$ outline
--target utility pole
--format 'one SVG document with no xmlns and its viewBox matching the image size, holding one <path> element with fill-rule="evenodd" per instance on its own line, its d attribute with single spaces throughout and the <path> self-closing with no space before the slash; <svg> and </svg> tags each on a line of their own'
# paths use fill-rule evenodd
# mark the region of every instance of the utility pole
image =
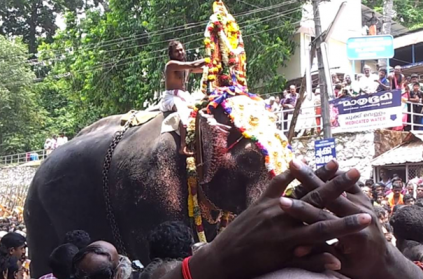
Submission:
<svg viewBox="0 0 423 279">
<path fill-rule="evenodd" d="M 323 125 L 323 129 L 324 139 L 332 137 L 330 120 L 329 105 L 327 89 L 327 86 L 332 86 L 326 84 L 326 79 L 321 48 L 320 46 L 323 40 L 319 8 L 319 4 L 322 0 L 312 0 L 315 26 L 316 46 L 317 56 L 318 62 L 319 82 L 319 86 L 321 102 L 321 117 Z"/>
<path fill-rule="evenodd" d="M 383 17 L 382 34 L 386 34 L 387 35 L 391 34 L 392 19 L 393 7 L 393 0 L 384 0 L 383 13 Z M 388 66 L 387 63 L 387 59 L 379 59 L 378 62 L 379 68 L 384 68 Z"/>
</svg>

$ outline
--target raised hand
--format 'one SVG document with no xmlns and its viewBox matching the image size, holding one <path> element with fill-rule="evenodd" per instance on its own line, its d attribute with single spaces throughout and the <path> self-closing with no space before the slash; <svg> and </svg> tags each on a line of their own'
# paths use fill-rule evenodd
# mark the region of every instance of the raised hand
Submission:
<svg viewBox="0 0 423 279">
<path fill-rule="evenodd" d="M 331 269 L 337 271 L 340 267 L 340 262 L 329 254 L 308 255 L 308 249 L 294 251 L 299 246 L 309 246 L 323 243 L 327 240 L 344 236 L 361 230 L 368 226 L 371 220 L 370 216 L 366 214 L 358 214 L 341 218 L 328 214 L 322 215 L 320 209 L 301 201 L 292 201 L 281 196 L 287 186 L 293 179 L 292 174 L 288 171 L 273 179 L 266 191 L 259 200 L 244 212 L 222 233 L 211 243 L 199 251 L 191 260 L 190 265 L 193 278 L 252 278 L 288 266 L 300 267 L 315 270 Z M 315 190 L 317 196 L 321 196 L 325 204 L 339 197 L 335 194 L 327 195 L 326 187 L 335 188 L 336 184 L 329 182 L 328 184 Z M 291 217 L 283 211 L 286 207 L 295 210 L 295 218 Z M 346 188 L 353 186 L 356 181 L 350 181 Z M 338 195 L 344 192 L 336 189 Z M 305 221 L 310 225 L 304 225 Z"/>
<path fill-rule="evenodd" d="M 355 279 L 368 278 L 376 279 L 381 278 L 423 278 L 423 273 L 415 266 L 398 252 L 397 249 L 387 242 L 382 232 L 382 230 L 372 210 L 372 206 L 369 200 L 357 185 L 349 187 L 345 187 L 345 185 L 350 185 L 352 181 L 358 181 L 360 175 L 358 171 L 353 169 L 345 173 L 337 172 L 338 168 L 338 164 L 332 160 L 325 168 L 319 170 L 316 174 L 307 166 L 299 161 L 296 160 L 290 163 L 291 174 L 303 183 L 296 193 L 307 207 L 311 205 L 321 209 L 326 208 L 335 214 L 334 218 L 345 218 L 345 216 L 366 213 L 370 215 L 372 219 L 370 226 L 358 232 L 339 238 L 339 242 L 330 249 L 331 253 L 341 260 L 342 266 L 341 273 Z M 295 205 L 284 209 L 289 214 L 294 217 L 298 216 Z M 322 220 L 327 220 L 332 215 L 326 211 L 322 210 L 318 214 Z M 339 192 L 346 190 L 346 196 L 341 196 L 327 202 L 328 196 L 332 197 L 336 196 Z M 326 191 L 316 192 L 321 187 L 326 188 Z M 300 250 L 310 249 L 310 247 L 301 247 Z M 294 201 L 293 205 L 297 204 L 302 202 Z M 324 182 L 329 179 L 333 179 L 328 183 Z M 330 183 L 333 187 L 327 187 Z"/>
</svg>

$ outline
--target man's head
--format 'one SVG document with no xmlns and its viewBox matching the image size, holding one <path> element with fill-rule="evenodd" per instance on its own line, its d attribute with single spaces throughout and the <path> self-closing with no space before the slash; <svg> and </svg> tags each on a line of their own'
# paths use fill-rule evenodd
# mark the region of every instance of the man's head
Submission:
<svg viewBox="0 0 423 279">
<path fill-rule="evenodd" d="M 53 135 L 53 139 L 57 139 L 57 135 Z"/>
<path fill-rule="evenodd" d="M 388 222 L 388 214 L 386 210 L 382 207 L 381 207 L 377 206 L 379 207 L 374 207 L 373 210 L 380 223 L 380 224 L 384 224 L 384 223 Z"/>
<path fill-rule="evenodd" d="M 379 78 L 382 79 L 386 77 L 387 73 L 386 69 L 380 69 L 379 72 Z"/>
<path fill-rule="evenodd" d="M 365 186 L 373 187 L 372 186 L 374 183 L 373 179 L 369 179 L 365 180 L 365 184 L 364 182 Z"/>
<path fill-rule="evenodd" d="M 1 243 L 8 249 L 10 256 L 17 257 L 15 258 L 21 259 L 24 254 L 25 254 L 26 246 L 26 238 L 20 234 L 15 232 L 11 232 L 7 234 L 1 239 Z"/>
<path fill-rule="evenodd" d="M 414 84 L 414 83 L 418 83 L 419 76 L 417 75 L 419 74 L 412 74 L 411 77 L 410 82 Z"/>
<path fill-rule="evenodd" d="M 161 224 L 156 228 L 150 232 L 148 239 L 149 239 L 149 256 L 151 260 L 158 258 L 164 259 L 166 258 L 175 259 L 189 257 L 192 253 L 191 245 L 194 243 L 193 240 L 191 229 L 182 222 L 176 221 L 171 222 L 166 222 Z"/>
<path fill-rule="evenodd" d="M 420 242 L 423 242 L 423 233 L 422 235 L 423 227 L 423 208 L 415 205 L 410 206 L 403 206 L 393 214 L 390 220 L 390 224 L 393 226 L 394 232 L 394 236 L 399 240 L 412 240 Z"/>
<path fill-rule="evenodd" d="M 72 260 L 74 256 L 78 253 L 79 249 L 74 245 L 69 243 L 67 244 L 63 244 L 54 249 L 49 258 L 49 266 L 54 276 L 59 279 L 67 279 L 71 277 L 72 271 Z"/>
<path fill-rule="evenodd" d="M 72 263 L 72 272 L 75 278 L 80 279 L 92 278 L 105 279 L 112 279 L 116 273 L 116 266 L 113 261 L 111 254 L 107 250 L 102 247 L 98 245 L 90 245 L 80 250 L 74 257 Z"/>
<path fill-rule="evenodd" d="M 335 83 L 336 83 L 338 79 L 337 74 L 333 73 L 332 76 L 332 82 Z"/>
<path fill-rule="evenodd" d="M 383 168 L 383 169 L 380 170 L 380 177 L 385 181 L 390 179 L 390 175 L 388 171 L 388 170 Z"/>
<path fill-rule="evenodd" d="M 294 95 L 295 93 L 296 95 L 296 86 L 295 85 L 291 85 L 290 88 L 290 93 Z"/>
<path fill-rule="evenodd" d="M 414 92 L 418 92 L 420 89 L 420 84 L 418 83 L 414 83 L 413 86 L 413 90 Z"/>
<path fill-rule="evenodd" d="M 344 79 L 345 81 L 348 85 L 351 84 L 351 79 L 350 75 L 346 75 Z"/>
<path fill-rule="evenodd" d="M 417 187 L 416 191 L 416 195 L 417 199 L 422 199 L 423 197 L 423 184 L 419 184 Z"/>
<path fill-rule="evenodd" d="M 399 197 L 400 193 L 401 195 L 402 187 L 402 183 L 399 181 L 395 181 L 393 184 L 392 190 L 394 194 L 395 197 Z"/>
<path fill-rule="evenodd" d="M 407 194 L 405 195 L 404 195 L 403 199 L 404 205 L 414 205 L 415 201 L 414 197 L 412 195 L 408 194 Z"/>
<path fill-rule="evenodd" d="M 177 41 L 172 41 L 169 43 L 168 50 L 169 57 L 171 60 L 184 61 L 186 60 L 186 58 L 185 50 L 181 42 Z"/>
<path fill-rule="evenodd" d="M 361 188 L 364 194 L 371 200 L 372 198 L 372 192 L 370 187 L 368 186 L 364 186 Z"/>
<path fill-rule="evenodd" d="M 272 105 L 275 103 L 275 96 L 274 98 L 273 96 L 269 98 L 269 104 Z"/>
<path fill-rule="evenodd" d="M 370 76 L 370 67 L 367 65 L 365 65 L 363 69 L 365 76 L 368 77 Z"/>
<path fill-rule="evenodd" d="M 74 245 L 80 249 L 81 249 L 87 246 L 91 243 L 90 235 L 85 231 L 81 230 L 74 230 L 66 233 L 64 239 L 63 244 L 65 244 L 69 243 Z"/>
<path fill-rule="evenodd" d="M 59 137 L 64 137 L 64 133 L 62 131 L 59 135 Z"/>
<path fill-rule="evenodd" d="M 385 185 L 381 183 L 376 183 L 373 185 L 373 189 L 375 193 L 376 192 L 378 196 L 379 197 L 383 198 L 385 190 Z"/>
<path fill-rule="evenodd" d="M 395 66 L 394 70 L 395 74 L 401 74 L 402 70 L 401 66 L 397 65 L 398 66 Z"/>
</svg>

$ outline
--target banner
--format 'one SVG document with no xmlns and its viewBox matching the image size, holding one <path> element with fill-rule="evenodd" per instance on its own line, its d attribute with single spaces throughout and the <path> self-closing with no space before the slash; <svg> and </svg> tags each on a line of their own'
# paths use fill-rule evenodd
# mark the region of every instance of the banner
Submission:
<svg viewBox="0 0 423 279">
<path fill-rule="evenodd" d="M 372 94 L 363 95 L 356 97 L 348 97 L 340 98 L 330 101 L 330 118 L 332 130 L 333 133 L 350 132 L 354 132 L 384 128 L 396 127 L 402 125 L 402 109 L 403 105 L 401 101 L 401 90 L 394 90 L 390 91 L 385 91 Z"/>
<path fill-rule="evenodd" d="M 336 158 L 336 153 L 335 140 L 334 138 L 330 138 L 328 139 L 320 140 L 316 140 L 315 143 L 315 160 L 316 168 L 319 168 L 325 165 L 330 161 L 335 158 Z"/>
</svg>

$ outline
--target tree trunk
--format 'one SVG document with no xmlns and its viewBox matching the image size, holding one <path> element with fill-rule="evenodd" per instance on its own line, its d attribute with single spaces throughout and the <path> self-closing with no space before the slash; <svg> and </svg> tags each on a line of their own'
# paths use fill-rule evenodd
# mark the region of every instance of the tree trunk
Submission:
<svg viewBox="0 0 423 279">
<path fill-rule="evenodd" d="M 384 0 L 383 15 L 383 19 L 382 34 L 391 34 L 392 19 L 393 7 L 393 0 Z M 386 68 L 387 64 L 385 59 L 379 59 L 378 64 L 380 69 L 381 68 Z"/>
<path fill-rule="evenodd" d="M 38 20 L 38 15 L 37 11 L 38 5 L 38 1 L 33 1 L 31 5 L 31 9 L 30 13 L 31 13 L 30 17 L 28 20 L 29 29 L 28 40 L 28 46 L 29 52 L 31 55 L 30 59 L 34 58 L 36 57 L 32 55 L 37 52 L 37 47 L 36 28 Z"/>
</svg>

